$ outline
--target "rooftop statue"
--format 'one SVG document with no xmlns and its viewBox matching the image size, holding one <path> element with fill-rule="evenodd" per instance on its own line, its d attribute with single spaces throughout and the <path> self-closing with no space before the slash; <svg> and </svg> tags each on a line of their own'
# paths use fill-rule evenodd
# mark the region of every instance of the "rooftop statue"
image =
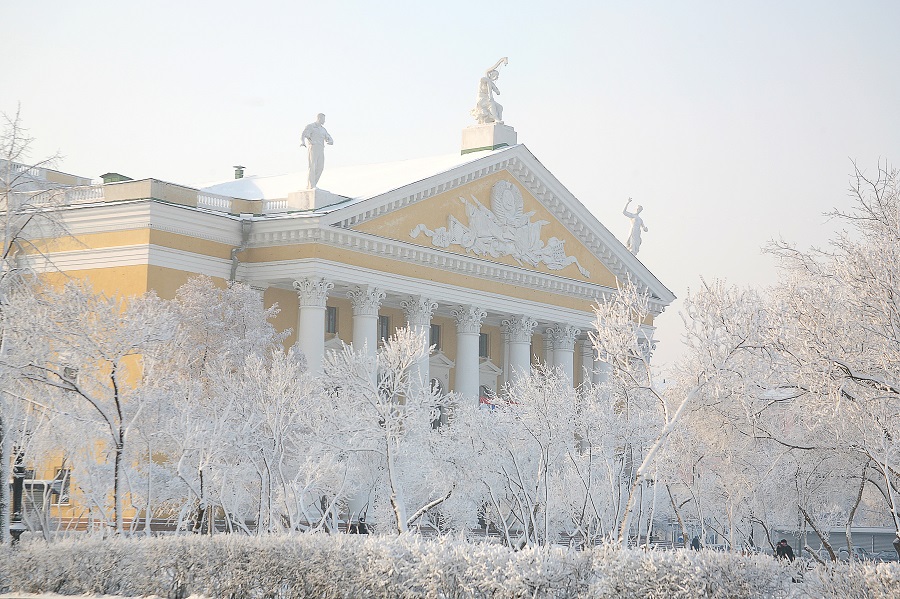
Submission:
<svg viewBox="0 0 900 599">
<path fill-rule="evenodd" d="M 626 244 L 627 249 L 634 255 L 637 255 L 642 242 L 642 231 L 647 233 L 648 229 L 644 224 L 643 219 L 639 216 L 643 209 L 642 205 L 638 205 L 635 213 L 628 212 L 628 208 L 632 200 L 629 198 L 623 210 L 623 215 L 631 219 L 631 229 Z"/>
<path fill-rule="evenodd" d="M 502 117 L 502 113 L 503 107 L 493 98 L 494 94 L 500 95 L 500 92 L 495 83 L 499 76 L 499 67 L 508 64 L 508 57 L 503 57 L 487 70 L 479 83 L 476 105 L 471 111 L 472 116 L 474 116 L 478 124 L 487 124 L 492 123 L 503 124 Z"/>
<path fill-rule="evenodd" d="M 301 135 L 301 147 L 308 147 L 308 153 L 309 168 L 308 173 L 308 189 L 314 189 L 320 178 L 324 167 L 324 144 L 333 145 L 333 139 L 324 127 L 325 114 L 319 113 L 315 122 L 311 123 L 305 127 Z"/>
</svg>

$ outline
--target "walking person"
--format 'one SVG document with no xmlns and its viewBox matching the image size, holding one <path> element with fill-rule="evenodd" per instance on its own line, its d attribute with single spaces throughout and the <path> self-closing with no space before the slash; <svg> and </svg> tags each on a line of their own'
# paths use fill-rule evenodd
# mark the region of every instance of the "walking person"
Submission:
<svg viewBox="0 0 900 599">
<path fill-rule="evenodd" d="M 791 562 L 795 561 L 794 560 L 794 554 L 791 547 L 788 543 L 786 539 L 781 539 L 776 546 L 775 555 L 777 559 L 787 559 Z"/>
</svg>

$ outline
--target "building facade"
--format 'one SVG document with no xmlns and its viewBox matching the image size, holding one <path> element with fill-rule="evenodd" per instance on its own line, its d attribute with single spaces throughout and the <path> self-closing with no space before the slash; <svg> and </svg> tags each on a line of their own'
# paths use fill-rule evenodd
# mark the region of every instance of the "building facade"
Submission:
<svg viewBox="0 0 900 599">
<path fill-rule="evenodd" d="M 522 144 L 503 144 L 464 148 L 461 154 L 393 163 L 326 169 L 316 189 L 306 189 L 306 173 L 269 177 L 244 177 L 199 189 L 148 179 L 136 181 L 110 173 L 103 185 L 70 185 L 52 192 L 65 208 L 66 237 L 49 237 L 27 259 L 34 269 L 88 279 L 102 292 L 131 295 L 153 290 L 168 298 L 191 276 L 207 275 L 221 281 L 238 280 L 258 290 L 265 304 L 281 307 L 274 325 L 292 332 L 285 343 L 301 348 L 313 373 L 321 368 L 324 353 L 345 343 L 373 353 L 384 338 L 403 325 L 418 330 L 435 349 L 419 366 L 420 379 L 474 400 L 497 390 L 538 361 L 560 369 L 575 385 L 604 376 L 586 335 L 593 323 L 592 304 L 615 293 L 618 283 L 628 278 L 648 293 L 655 318 L 675 296 L 586 209 Z M 482 125 L 474 128 L 495 129 L 503 125 Z"/>
</svg>

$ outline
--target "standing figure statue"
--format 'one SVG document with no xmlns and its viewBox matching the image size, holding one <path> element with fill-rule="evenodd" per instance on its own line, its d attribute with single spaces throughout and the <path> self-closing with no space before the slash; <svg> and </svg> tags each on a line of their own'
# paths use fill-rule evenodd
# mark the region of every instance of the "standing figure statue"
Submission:
<svg viewBox="0 0 900 599">
<path fill-rule="evenodd" d="M 628 212 L 628 207 L 633 199 L 629 198 L 623 210 L 623 215 L 631 219 L 631 227 L 629 235 L 626 242 L 626 247 L 633 255 L 637 255 L 642 242 L 642 231 L 647 233 L 648 229 L 644 224 L 643 219 L 639 216 L 644 207 L 638 205 L 635 213 Z"/>
<path fill-rule="evenodd" d="M 494 65 L 486 71 L 485 75 L 480 79 L 476 104 L 475 108 L 470 111 L 475 118 L 478 124 L 487 124 L 492 123 L 503 124 L 502 117 L 502 113 L 503 107 L 494 99 L 493 94 L 499 95 L 500 92 L 495 83 L 499 76 L 499 67 L 508 64 L 508 59 L 504 56 Z"/>
<path fill-rule="evenodd" d="M 309 163 L 308 176 L 308 188 L 314 190 L 321 176 L 324 166 L 324 144 L 333 145 L 333 139 L 324 127 L 325 114 L 319 113 L 315 122 L 311 123 L 305 127 L 301 135 L 301 146 L 308 147 L 308 159 Z"/>
</svg>

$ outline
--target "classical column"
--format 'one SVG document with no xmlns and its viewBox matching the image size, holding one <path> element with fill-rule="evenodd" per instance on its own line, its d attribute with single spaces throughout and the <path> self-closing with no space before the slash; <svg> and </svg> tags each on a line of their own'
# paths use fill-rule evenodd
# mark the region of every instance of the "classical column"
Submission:
<svg viewBox="0 0 900 599">
<path fill-rule="evenodd" d="M 559 368 L 564 376 L 572 383 L 574 380 L 574 357 L 575 343 L 577 336 L 582 332 L 578 328 L 570 325 L 556 324 L 547 329 L 547 334 L 553 339 L 553 357 L 554 367 Z"/>
<path fill-rule="evenodd" d="M 593 384 L 599 384 L 606 383 L 609 379 L 612 369 L 611 365 L 605 361 L 595 360 L 593 368 Z"/>
<path fill-rule="evenodd" d="M 457 324 L 457 344 L 455 374 L 455 392 L 477 403 L 479 396 L 479 340 L 481 325 L 486 315 L 486 311 L 475 306 L 467 305 L 458 307 L 451 310 Z"/>
<path fill-rule="evenodd" d="M 537 323 L 532 317 L 521 315 L 517 315 L 502 321 L 502 327 L 508 341 L 509 371 L 506 376 L 507 380 L 512 382 L 523 376 L 530 374 L 531 360 L 531 338 Z"/>
<path fill-rule="evenodd" d="M 580 350 L 580 361 L 581 379 L 582 385 L 593 383 L 595 359 L 594 356 L 595 352 L 591 340 L 589 336 L 585 336 L 583 339 L 579 340 Z"/>
<path fill-rule="evenodd" d="M 543 361 L 548 368 L 551 369 L 555 366 L 554 339 L 549 327 L 542 333 L 543 345 Z"/>
<path fill-rule="evenodd" d="M 363 351 L 363 347 L 369 356 L 375 356 L 377 352 L 378 340 L 378 312 L 381 302 L 385 298 L 386 294 L 383 290 L 377 287 L 357 287 L 348 291 L 347 295 L 352 304 L 352 344 L 355 351 Z"/>
<path fill-rule="evenodd" d="M 414 334 L 419 335 L 425 351 L 415 371 L 411 373 L 412 381 L 421 387 L 427 388 L 430 383 L 429 361 L 430 331 L 431 317 L 437 306 L 437 302 L 423 296 L 411 296 L 400 302 L 405 314 L 409 328 Z"/>
<path fill-rule="evenodd" d="M 293 286 L 298 295 L 299 305 L 298 332 L 298 346 L 306 357 L 309 371 L 314 374 L 322 373 L 322 364 L 324 356 L 325 326 L 325 311 L 328 292 L 333 288 L 334 284 L 322 278 L 305 278 L 294 281 Z"/>
<path fill-rule="evenodd" d="M 503 358 L 502 369 L 502 376 L 501 387 L 509 382 L 510 365 L 509 350 L 509 338 L 507 330 L 505 328 L 501 328 L 501 338 Z M 499 388 L 493 391 L 499 392 Z"/>
</svg>

